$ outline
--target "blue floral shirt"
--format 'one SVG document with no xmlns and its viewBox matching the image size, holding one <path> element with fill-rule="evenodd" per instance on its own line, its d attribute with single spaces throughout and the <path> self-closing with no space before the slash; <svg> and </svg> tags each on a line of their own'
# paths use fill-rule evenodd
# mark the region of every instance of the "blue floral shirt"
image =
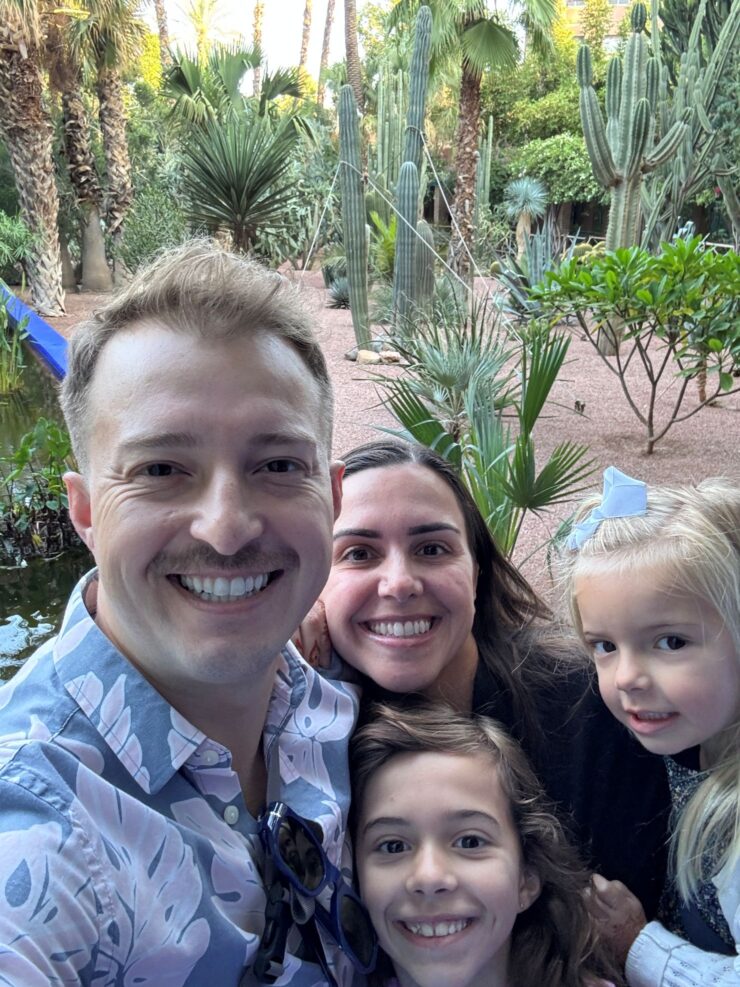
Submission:
<svg viewBox="0 0 740 987">
<path fill-rule="evenodd" d="M 30 987 L 67 984 L 166 987 L 247 987 L 258 982 L 249 969 L 255 958 L 264 924 L 265 894 L 260 874 L 261 852 L 256 822 L 246 807 L 228 749 L 205 736 L 166 702 L 99 630 L 84 605 L 83 595 L 94 572 L 83 579 L 71 597 L 59 635 L 42 646 L 0 693 L 0 985 Z M 288 646 L 282 653 L 263 735 L 266 758 L 279 741 L 281 797 L 301 814 L 321 823 L 328 857 L 340 867 L 349 799 L 347 744 L 356 716 L 357 700 L 351 688 L 321 678 Z M 284 973 L 276 983 L 310 987 L 326 983 L 318 967 L 299 958 L 297 931 L 290 932 Z M 351 968 L 329 939 L 323 940 L 340 985 L 351 983 Z"/>
</svg>

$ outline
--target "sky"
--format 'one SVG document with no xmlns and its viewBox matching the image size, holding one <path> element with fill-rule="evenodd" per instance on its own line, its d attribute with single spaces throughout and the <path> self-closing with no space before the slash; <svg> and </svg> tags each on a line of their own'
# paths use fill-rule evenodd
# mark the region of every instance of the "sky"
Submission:
<svg viewBox="0 0 740 987">
<path fill-rule="evenodd" d="M 305 0 L 264 0 L 263 47 L 270 70 L 297 65 L 299 58 Z M 241 34 L 251 43 L 254 0 L 218 0 L 217 13 L 214 18 L 214 40 L 221 41 L 235 40 Z M 195 38 L 186 13 L 191 0 L 166 0 L 169 30 L 172 44 L 193 44 Z M 314 78 L 318 76 L 327 5 L 327 0 L 313 0 L 313 8 L 307 69 Z M 344 0 L 336 0 L 330 52 L 330 64 L 344 59 Z M 363 0 L 357 0 L 358 14 L 364 5 Z"/>
</svg>

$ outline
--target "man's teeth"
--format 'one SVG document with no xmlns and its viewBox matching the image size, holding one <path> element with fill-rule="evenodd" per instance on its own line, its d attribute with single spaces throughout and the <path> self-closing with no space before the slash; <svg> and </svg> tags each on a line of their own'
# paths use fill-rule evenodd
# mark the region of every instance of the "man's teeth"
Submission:
<svg viewBox="0 0 740 987">
<path fill-rule="evenodd" d="M 431 629 L 432 621 L 426 618 L 425 620 L 388 622 L 368 622 L 368 626 L 372 633 L 382 636 L 401 637 L 411 637 L 425 633 Z"/>
<path fill-rule="evenodd" d="M 178 578 L 182 586 L 202 599 L 209 601 L 226 602 L 244 598 L 253 595 L 263 589 L 268 583 L 268 574 L 264 574 L 254 577 L 237 577 L 230 579 L 223 577 L 212 578 L 208 577 L 201 578 L 196 576 L 182 575 Z"/>
<path fill-rule="evenodd" d="M 462 919 L 453 921 L 433 923 L 428 923 L 424 922 L 416 923 L 404 922 L 405 927 L 412 933 L 426 938 L 441 937 L 449 936 L 461 931 L 470 924 L 471 919 Z"/>
</svg>

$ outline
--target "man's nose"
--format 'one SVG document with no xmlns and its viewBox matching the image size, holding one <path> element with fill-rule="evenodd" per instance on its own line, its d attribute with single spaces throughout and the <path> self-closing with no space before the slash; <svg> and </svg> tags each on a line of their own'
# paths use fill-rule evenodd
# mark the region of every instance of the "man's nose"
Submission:
<svg viewBox="0 0 740 987">
<path fill-rule="evenodd" d="M 225 556 L 234 555 L 247 543 L 261 536 L 264 530 L 263 516 L 250 496 L 242 479 L 230 474 L 215 476 L 202 493 L 196 506 L 190 533 L 194 538 L 208 544 L 218 553 Z"/>
<path fill-rule="evenodd" d="M 378 590 L 381 597 L 388 597 L 401 602 L 423 594 L 423 584 L 421 579 L 414 570 L 413 562 L 404 555 L 393 553 L 384 560 L 381 570 Z"/>
</svg>

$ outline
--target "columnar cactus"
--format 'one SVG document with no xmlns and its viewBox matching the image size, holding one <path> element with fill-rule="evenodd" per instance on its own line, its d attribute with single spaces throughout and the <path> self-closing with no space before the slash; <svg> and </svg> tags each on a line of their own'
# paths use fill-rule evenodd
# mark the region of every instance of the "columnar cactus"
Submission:
<svg viewBox="0 0 740 987">
<path fill-rule="evenodd" d="M 343 233 L 347 265 L 351 313 L 358 348 L 367 348 L 370 343 L 368 318 L 367 283 L 367 240 L 364 191 L 360 162 L 360 143 L 358 119 L 352 86 L 345 85 L 341 88 L 339 103 L 339 119 Z"/>
<path fill-rule="evenodd" d="M 591 55 L 587 45 L 581 45 L 577 60 L 577 74 L 580 91 L 580 108 L 585 140 L 596 180 L 612 192 L 606 246 L 608 250 L 639 244 L 641 192 L 644 175 L 667 161 L 676 151 L 686 134 L 690 109 L 671 126 L 655 146 L 655 121 L 659 84 L 659 64 L 655 56 L 649 56 L 647 39 L 644 34 L 646 11 L 642 2 L 633 7 L 631 18 L 632 33 L 627 43 L 622 63 L 617 56 L 611 60 L 607 75 L 606 103 L 607 119 L 605 126 L 592 83 Z"/>
<path fill-rule="evenodd" d="M 435 283 L 435 247 L 432 229 L 426 221 L 422 219 L 417 223 L 416 231 L 418 236 L 416 245 L 415 264 L 415 277 L 416 301 L 420 310 L 429 313 L 433 299 Z"/>
<path fill-rule="evenodd" d="M 410 69 L 409 94 L 403 160 L 414 162 L 418 173 L 421 168 L 423 144 L 422 135 L 424 123 L 432 27 L 432 15 L 429 7 L 424 5 L 419 8 L 416 20 L 414 45 Z"/>
<path fill-rule="evenodd" d="M 397 327 L 403 332 L 407 331 L 412 309 L 416 301 L 415 286 L 415 275 L 416 231 L 419 187 L 417 166 L 411 161 L 406 161 L 401 165 L 397 189 L 398 227 L 397 225 L 394 276 L 393 304 Z"/>
</svg>

